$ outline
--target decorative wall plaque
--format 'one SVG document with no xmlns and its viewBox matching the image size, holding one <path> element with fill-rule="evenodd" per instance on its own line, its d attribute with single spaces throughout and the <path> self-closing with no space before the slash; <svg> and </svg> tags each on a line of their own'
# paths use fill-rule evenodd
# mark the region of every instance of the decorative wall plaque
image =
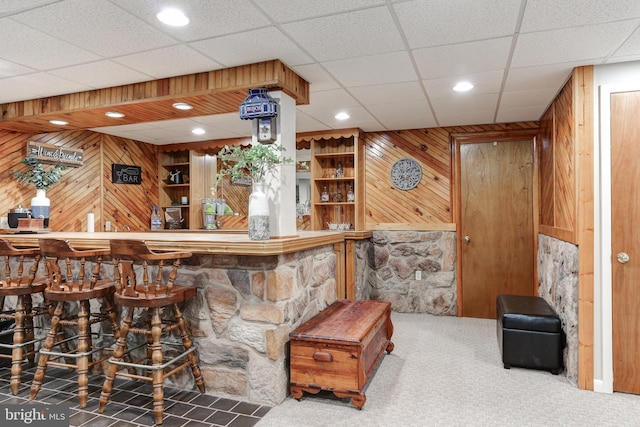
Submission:
<svg viewBox="0 0 640 427">
<path fill-rule="evenodd" d="M 395 187 L 401 190 L 410 190 L 418 186 L 422 177 L 422 169 L 418 162 L 409 158 L 404 158 L 395 162 L 391 169 L 390 176 L 390 180 Z"/>
<path fill-rule="evenodd" d="M 74 167 L 82 166 L 83 162 L 83 150 L 58 146 L 34 141 L 28 141 L 27 146 L 27 156 L 33 156 L 42 163 L 59 164 Z"/>
</svg>

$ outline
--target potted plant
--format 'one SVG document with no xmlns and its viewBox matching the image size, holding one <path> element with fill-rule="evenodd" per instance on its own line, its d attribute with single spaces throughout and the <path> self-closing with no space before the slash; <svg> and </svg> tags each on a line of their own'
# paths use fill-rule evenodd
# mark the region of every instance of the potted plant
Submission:
<svg viewBox="0 0 640 427">
<path fill-rule="evenodd" d="M 44 228 L 48 227 L 50 208 L 50 201 L 46 196 L 46 191 L 49 187 L 58 182 L 67 166 L 60 164 L 55 164 L 47 169 L 38 159 L 33 156 L 27 156 L 20 162 L 28 167 L 25 171 L 16 170 L 12 173 L 14 177 L 20 185 L 33 185 L 36 189 L 36 197 L 31 199 L 31 215 L 35 218 L 44 218 Z"/>
<path fill-rule="evenodd" d="M 265 177 L 275 174 L 276 166 L 292 162 L 294 160 L 282 154 L 287 150 L 282 145 L 276 144 L 267 145 L 258 143 L 249 147 L 235 146 L 226 146 L 217 154 L 223 165 L 216 175 L 216 187 L 212 189 L 214 196 L 217 188 L 224 176 L 230 176 L 232 183 L 250 177 L 253 187 L 249 199 L 249 221 L 248 228 L 250 240 L 266 240 L 270 238 L 268 201 L 265 189 Z"/>
</svg>

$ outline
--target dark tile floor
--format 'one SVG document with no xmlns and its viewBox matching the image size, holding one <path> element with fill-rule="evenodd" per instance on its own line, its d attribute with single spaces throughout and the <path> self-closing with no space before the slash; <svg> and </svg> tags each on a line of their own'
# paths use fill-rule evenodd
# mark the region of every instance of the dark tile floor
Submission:
<svg viewBox="0 0 640 427">
<path fill-rule="evenodd" d="M 98 413 L 98 401 L 103 381 L 103 376 L 91 376 L 89 383 L 89 399 L 86 408 L 80 408 L 76 397 L 77 379 L 74 371 L 52 367 L 48 368 L 43 387 L 34 401 L 29 400 L 29 391 L 35 368 L 25 368 L 19 393 L 15 397 L 11 394 L 9 385 L 10 367 L 0 365 L 0 404 L 18 404 L 43 403 L 69 406 L 70 426 L 97 427 L 126 427 L 153 426 L 151 384 L 121 379 L 117 379 L 109 402 L 103 414 Z M 246 427 L 254 426 L 270 409 L 271 407 L 202 394 L 197 391 L 187 391 L 165 387 L 163 427 L 207 427 L 211 426 Z"/>
</svg>

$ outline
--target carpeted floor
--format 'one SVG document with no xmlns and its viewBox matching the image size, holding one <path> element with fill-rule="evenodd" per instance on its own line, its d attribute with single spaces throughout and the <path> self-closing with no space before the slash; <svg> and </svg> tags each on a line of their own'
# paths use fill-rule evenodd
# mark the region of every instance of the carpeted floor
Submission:
<svg viewBox="0 0 640 427">
<path fill-rule="evenodd" d="M 372 426 L 563 426 L 640 426 L 640 396 L 617 393 L 610 395 L 581 390 L 569 383 L 563 374 L 555 376 L 548 372 L 521 368 L 503 369 L 497 342 L 495 320 L 435 316 L 419 314 L 392 313 L 395 350 L 384 357 L 366 390 L 366 403 L 362 410 L 355 409 L 347 399 L 337 399 L 330 393 L 315 395 L 305 394 L 300 402 L 288 396 L 284 402 L 270 410 L 258 423 L 257 427 Z"/>
</svg>

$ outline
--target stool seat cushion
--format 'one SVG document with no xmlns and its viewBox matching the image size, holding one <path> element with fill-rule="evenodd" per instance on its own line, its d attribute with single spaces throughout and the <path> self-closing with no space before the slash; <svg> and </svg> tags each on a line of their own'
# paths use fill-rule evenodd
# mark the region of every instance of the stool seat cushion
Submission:
<svg viewBox="0 0 640 427">
<path fill-rule="evenodd" d="M 561 332 L 561 323 L 559 318 L 550 306 L 546 302 L 543 298 L 531 296 L 513 295 L 501 295 L 498 299 L 498 317 L 502 319 L 502 324 L 503 328 L 556 333 Z"/>
</svg>

